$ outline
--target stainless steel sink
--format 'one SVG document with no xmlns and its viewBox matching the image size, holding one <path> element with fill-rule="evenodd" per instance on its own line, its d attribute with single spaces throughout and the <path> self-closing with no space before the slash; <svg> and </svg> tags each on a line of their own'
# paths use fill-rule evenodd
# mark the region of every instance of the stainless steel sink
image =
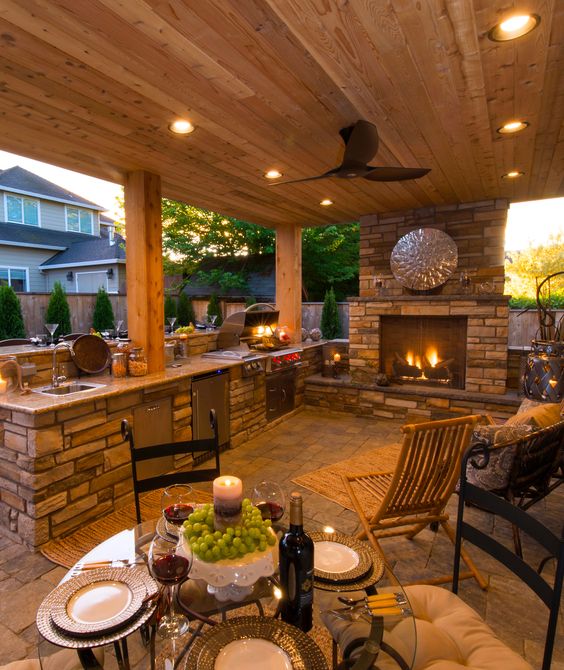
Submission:
<svg viewBox="0 0 564 670">
<path fill-rule="evenodd" d="M 85 383 L 77 382 L 73 382 L 69 384 L 63 384 L 57 387 L 52 387 L 52 386 L 35 389 L 33 391 L 37 393 L 51 395 L 68 395 L 103 387 L 104 384 Z"/>
</svg>

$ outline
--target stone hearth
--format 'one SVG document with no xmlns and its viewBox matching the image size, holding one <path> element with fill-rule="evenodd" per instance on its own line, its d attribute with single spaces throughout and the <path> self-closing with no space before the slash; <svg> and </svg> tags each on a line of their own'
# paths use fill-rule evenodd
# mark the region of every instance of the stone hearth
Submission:
<svg viewBox="0 0 564 670">
<path fill-rule="evenodd" d="M 356 298 L 350 300 L 350 364 L 352 379 L 357 382 L 373 383 L 376 373 L 380 371 L 380 324 L 382 315 L 409 316 L 419 315 L 430 316 L 467 316 L 465 391 L 493 394 L 504 394 L 506 390 L 508 343 L 508 298 L 500 295 L 474 296 L 450 296 L 396 296 L 392 299 Z"/>
</svg>

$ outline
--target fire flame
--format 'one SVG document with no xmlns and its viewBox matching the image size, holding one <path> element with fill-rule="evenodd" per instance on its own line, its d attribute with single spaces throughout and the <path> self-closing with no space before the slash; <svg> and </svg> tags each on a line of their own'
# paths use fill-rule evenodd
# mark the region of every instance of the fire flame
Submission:
<svg viewBox="0 0 564 670">
<path fill-rule="evenodd" d="M 439 361 L 439 358 L 437 349 L 433 347 L 428 347 L 425 353 L 425 356 L 431 367 L 435 367 Z M 416 355 L 411 351 L 408 351 L 405 356 L 405 360 L 407 361 L 410 366 L 415 366 L 420 369 L 424 367 L 420 356 Z"/>
<path fill-rule="evenodd" d="M 438 353 L 436 349 L 432 347 L 429 347 L 426 352 L 425 355 L 427 359 L 432 367 L 435 367 L 439 361 Z"/>
</svg>

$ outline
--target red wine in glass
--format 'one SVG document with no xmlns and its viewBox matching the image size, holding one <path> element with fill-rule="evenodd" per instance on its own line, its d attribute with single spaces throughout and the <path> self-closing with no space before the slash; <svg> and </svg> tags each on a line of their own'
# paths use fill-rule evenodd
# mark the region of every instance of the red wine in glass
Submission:
<svg viewBox="0 0 564 670">
<path fill-rule="evenodd" d="M 166 521 L 176 526 L 182 525 L 183 523 L 194 510 L 191 505 L 184 503 L 175 503 L 166 507 L 163 511 Z"/>
<path fill-rule="evenodd" d="M 276 502 L 270 501 L 265 502 L 261 502 L 255 505 L 261 512 L 262 520 L 270 519 L 275 522 L 279 520 L 283 517 L 284 511 L 283 506 Z"/>
<path fill-rule="evenodd" d="M 167 585 L 177 584 L 183 581 L 188 575 L 190 567 L 190 563 L 188 559 L 183 556 L 176 554 L 167 554 L 157 557 L 152 564 L 152 575 L 161 583 Z"/>
</svg>

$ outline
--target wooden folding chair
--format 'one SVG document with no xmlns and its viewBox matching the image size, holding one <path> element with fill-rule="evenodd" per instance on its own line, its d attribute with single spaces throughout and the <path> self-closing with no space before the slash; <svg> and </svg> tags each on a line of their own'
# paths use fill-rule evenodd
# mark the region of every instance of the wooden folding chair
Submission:
<svg viewBox="0 0 564 670">
<path fill-rule="evenodd" d="M 402 426 L 404 438 L 395 471 L 343 475 L 344 485 L 364 530 L 358 535 L 359 539 L 368 539 L 374 548 L 385 557 L 377 538 L 404 535 L 411 539 L 429 524 L 440 524 L 451 541 L 455 542 L 455 532 L 448 522 L 449 516 L 445 511 L 445 507 L 454 490 L 459 477 L 461 459 L 470 442 L 473 429 L 480 417 L 476 415 L 458 418 Z M 461 578 L 475 578 L 483 590 L 488 585 L 464 549 L 461 554 L 470 571 L 461 574 Z M 452 581 L 452 575 L 446 575 L 420 583 L 438 584 Z M 363 501 L 378 505 L 378 509 L 368 517 L 364 510 Z"/>
</svg>

